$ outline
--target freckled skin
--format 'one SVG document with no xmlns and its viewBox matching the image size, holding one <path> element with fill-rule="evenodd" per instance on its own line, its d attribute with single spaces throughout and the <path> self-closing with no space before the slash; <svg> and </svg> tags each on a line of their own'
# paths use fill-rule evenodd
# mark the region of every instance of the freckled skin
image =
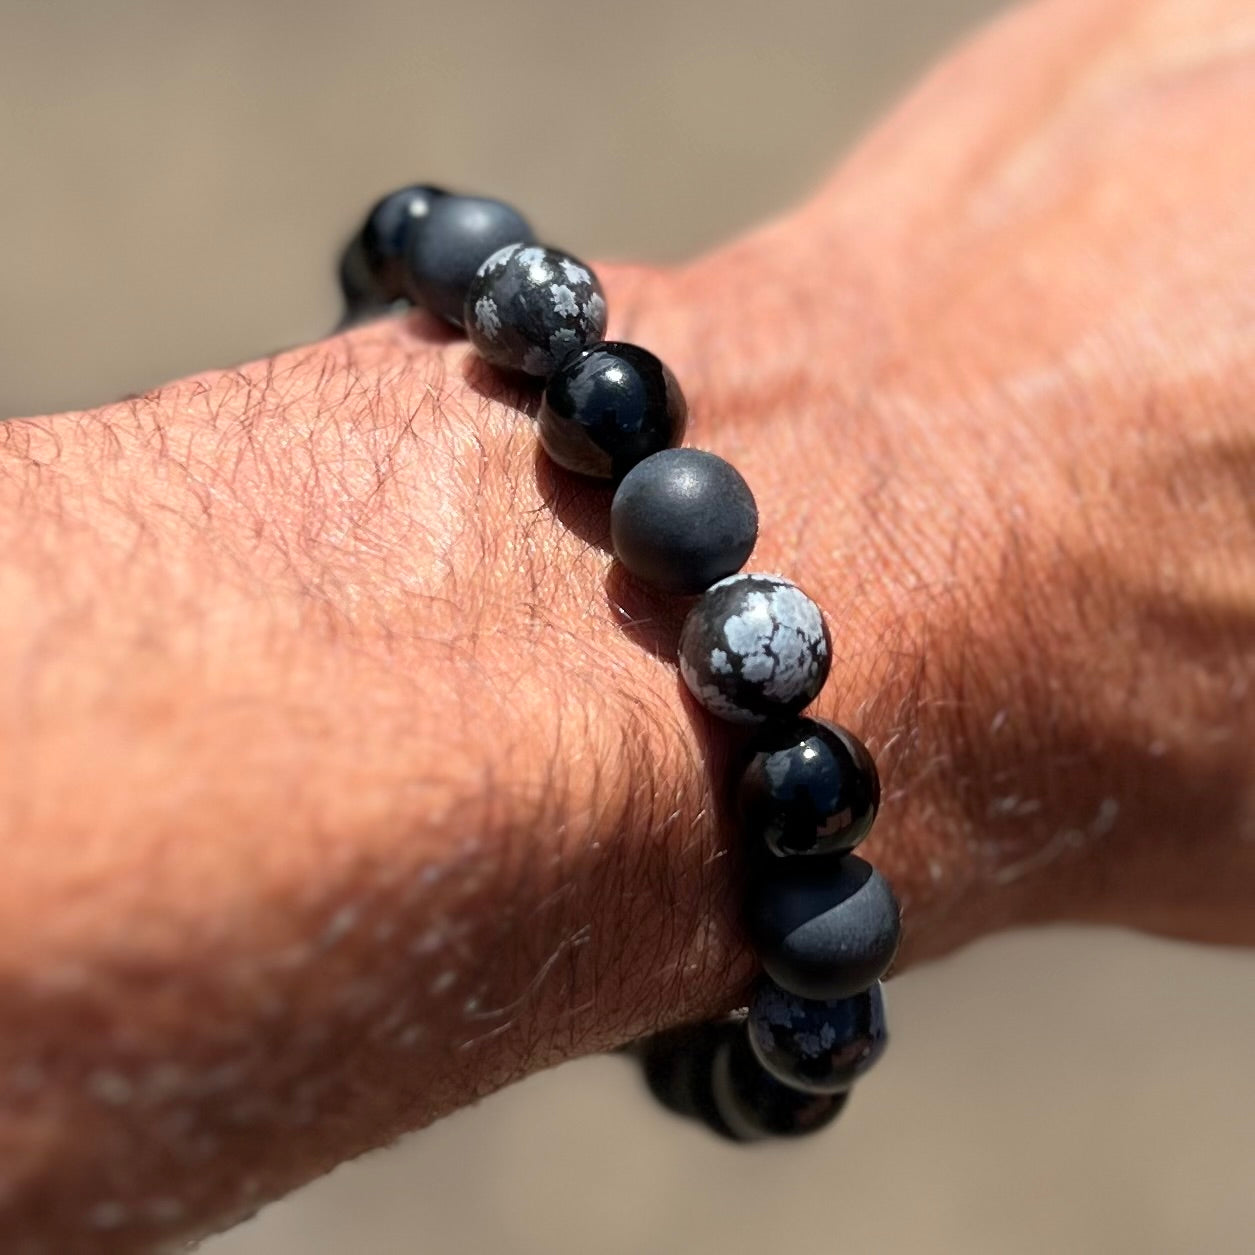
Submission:
<svg viewBox="0 0 1255 1255">
<path fill-rule="evenodd" d="M 128 1253 L 219 1227 L 344 1160 L 552 1063 L 736 1006 L 755 973 L 735 924 L 733 834 L 718 827 L 730 740 L 695 718 L 671 665 L 683 608 L 631 594 L 612 574 L 604 493 L 546 475 L 516 392 L 466 384 L 467 345 L 416 338 L 411 322 L 390 320 L 94 412 L 0 424 L 0 787 L 4 790 L 0 926 L 0 1250 L 37 1239 L 59 1255 Z M 1251 690 L 1253 364 L 1242 276 L 1254 273 L 1248 5 L 1048 1 L 1017 10 L 925 85 L 812 202 L 760 232 L 674 271 L 597 266 L 622 326 L 685 380 L 695 442 L 730 460 L 754 487 L 762 522 L 756 565 L 793 576 L 832 619 L 835 665 L 814 712 L 855 726 L 883 768 L 884 800 L 873 856 L 902 898 L 905 967 L 1007 926 L 1073 918 L 1228 943 L 1255 941 Z M 165 1197 L 183 1208 L 170 1222 L 145 1209 Z"/>
</svg>

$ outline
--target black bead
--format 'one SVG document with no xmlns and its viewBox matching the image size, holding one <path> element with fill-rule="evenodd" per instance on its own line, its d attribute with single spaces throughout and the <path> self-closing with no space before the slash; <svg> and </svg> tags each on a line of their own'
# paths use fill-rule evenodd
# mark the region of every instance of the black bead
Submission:
<svg viewBox="0 0 1255 1255">
<path fill-rule="evenodd" d="M 547 384 L 538 419 L 540 440 L 550 459 L 566 469 L 596 478 L 620 479 L 642 460 L 681 441 L 687 418 L 687 405 L 672 372 L 653 354 L 638 346 L 617 342 L 604 342 L 592 345 L 564 362 Z"/>
<path fill-rule="evenodd" d="M 848 853 L 868 835 L 876 816 L 880 799 L 880 785 L 875 763 L 863 743 L 848 730 L 823 720 L 802 718 L 780 725 L 773 724 L 756 736 L 736 794 L 745 832 L 761 838 L 772 852 L 779 855 Z"/>
<path fill-rule="evenodd" d="M 384 301 L 377 293 L 376 285 L 367 267 L 359 235 L 346 248 L 341 257 L 338 276 L 344 304 L 344 311 L 335 331 L 340 331 L 392 313 L 409 305 L 408 300 Z"/>
<path fill-rule="evenodd" d="M 531 226 L 517 211 L 501 202 L 484 198 L 449 195 L 434 201 L 420 231 L 413 232 L 406 251 L 406 293 L 416 305 L 461 327 L 466 296 L 478 269 L 489 256 L 511 243 L 531 244 L 535 238 Z"/>
<path fill-rule="evenodd" d="M 383 303 L 377 295 L 377 287 L 368 267 L 360 233 L 350 241 L 341 254 L 338 270 L 338 279 L 346 310 L 353 311 L 366 306 Z"/>
<path fill-rule="evenodd" d="M 831 646 L 828 630 L 818 606 L 797 586 L 779 576 L 744 572 L 724 579 L 707 590 L 689 613 L 682 629 L 679 651 L 680 673 L 693 696 L 713 715 L 737 723 L 755 723 L 770 717 L 787 717 L 799 713 L 819 692 L 831 666 Z"/>
<path fill-rule="evenodd" d="M 463 320 L 471 343 L 491 366 L 547 377 L 571 354 L 600 339 L 606 326 L 606 303 L 599 283 L 590 268 L 569 254 L 535 245 L 511 245 L 493 253 L 479 268 L 466 293 Z"/>
<path fill-rule="evenodd" d="M 373 307 L 383 308 L 406 295 L 406 252 L 416 227 L 427 219 L 436 201 L 447 195 L 440 189 L 425 185 L 412 185 L 390 193 L 376 202 L 369 212 L 362 227 L 342 256 L 339 273 L 342 291 L 350 313 Z"/>
<path fill-rule="evenodd" d="M 692 594 L 739 570 L 749 557 L 757 537 L 758 510 L 747 484 L 733 466 L 715 454 L 695 449 L 665 449 L 641 461 L 624 477 L 614 496 L 611 509 L 612 540 L 616 555 L 625 568 L 644 582 L 671 593 Z"/>
<path fill-rule="evenodd" d="M 888 884 L 870 864 L 855 856 L 814 857 L 803 859 L 771 859 L 756 864 L 747 889 L 745 917 L 747 933 L 765 970 L 781 987 L 801 997 L 820 1000 L 846 998 L 872 985 L 887 971 L 896 954 L 900 939 L 900 908 Z"/>
<path fill-rule="evenodd" d="M 785 1084 L 764 1067 L 753 1052 L 745 1024 L 728 1025 L 713 1055 L 711 1086 L 714 1105 L 723 1126 L 734 1140 L 750 1142 L 770 1137 L 795 1137 L 817 1132 L 832 1122 L 845 1106 L 849 1093 L 817 1093 L 800 1090 Z"/>
<path fill-rule="evenodd" d="M 712 1087 L 714 1053 L 728 1026 L 721 1022 L 709 1022 L 657 1034 L 642 1043 L 637 1049 L 646 1083 L 651 1093 L 662 1106 L 676 1115 L 701 1121 L 721 1136 L 732 1137 L 716 1107 Z"/>
<path fill-rule="evenodd" d="M 799 998 L 763 980 L 756 986 L 749 1009 L 748 1033 L 753 1052 L 765 1069 L 787 1086 L 821 1095 L 845 1091 L 881 1057 L 888 1040 L 882 992 L 878 984 L 852 997 L 836 1000 L 816 1001 Z"/>
</svg>

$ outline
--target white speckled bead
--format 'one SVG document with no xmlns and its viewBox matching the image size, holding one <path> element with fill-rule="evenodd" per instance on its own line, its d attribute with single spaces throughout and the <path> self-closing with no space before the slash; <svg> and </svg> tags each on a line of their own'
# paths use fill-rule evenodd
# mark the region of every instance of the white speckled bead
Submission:
<svg viewBox="0 0 1255 1255">
<path fill-rule="evenodd" d="M 741 573 L 714 584 L 695 605 L 684 623 L 679 648 L 680 671 L 693 696 L 713 715 L 735 723 L 755 723 L 770 717 L 796 714 L 820 692 L 831 665 L 830 637 L 820 609 L 797 585 L 777 575 Z"/>
<path fill-rule="evenodd" d="M 776 987 L 768 978 L 760 979 L 751 997 L 747 1028 L 752 1051 L 765 1069 L 788 1087 L 817 1094 L 844 1092 L 882 1057 L 888 1041 L 883 994 L 879 983 L 849 998 L 821 1001 L 802 999 Z"/>
<path fill-rule="evenodd" d="M 848 1100 L 848 1092 L 816 1093 L 809 1089 L 800 1090 L 784 1083 L 760 1063 L 749 1041 L 746 1024 L 724 1025 L 710 1064 L 710 1088 L 712 1104 L 719 1123 L 706 1120 L 715 1131 L 738 1142 L 755 1142 L 767 1137 L 798 1137 L 820 1131 L 838 1116 Z"/>
<path fill-rule="evenodd" d="M 549 375 L 571 354 L 603 338 L 608 310 L 600 285 L 590 268 L 569 254 L 535 245 L 515 244 L 500 249 L 483 262 L 469 288 L 464 307 L 464 324 L 473 346 L 486 361 L 495 366 L 544 377 Z"/>
</svg>

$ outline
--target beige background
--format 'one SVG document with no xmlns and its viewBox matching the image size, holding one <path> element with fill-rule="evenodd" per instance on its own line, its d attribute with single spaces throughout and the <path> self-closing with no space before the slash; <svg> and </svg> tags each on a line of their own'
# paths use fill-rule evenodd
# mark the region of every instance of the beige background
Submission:
<svg viewBox="0 0 1255 1255">
<path fill-rule="evenodd" d="M 697 250 L 798 197 L 940 46 L 997 6 L 990 0 L 808 0 L 608 3 L 586 0 L 437 5 L 421 0 L 214 0 L 213 4 L 109 0 L 0 0 L 0 415 L 92 404 L 197 368 L 229 362 L 322 333 L 336 317 L 331 252 L 373 194 L 414 177 L 500 194 L 525 207 L 549 237 L 585 254 L 673 258 Z M 730 1149 L 655 1112 L 624 1060 L 593 1059 L 538 1078 L 332 1176 L 205 1248 L 205 1255 L 379 1255 L 498 1251 L 513 1255 L 728 1255 L 768 1250 L 985 1255 L 1255 1252 L 1255 959 L 1118 935 L 1066 931 L 1001 939 L 893 984 L 894 1049 L 833 1132 L 805 1147 Z"/>
</svg>

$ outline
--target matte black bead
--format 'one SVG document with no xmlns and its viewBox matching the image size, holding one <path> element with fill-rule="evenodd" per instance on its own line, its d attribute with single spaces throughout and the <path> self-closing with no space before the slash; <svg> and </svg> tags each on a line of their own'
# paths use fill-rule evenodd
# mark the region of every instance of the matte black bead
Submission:
<svg viewBox="0 0 1255 1255">
<path fill-rule="evenodd" d="M 683 626 L 679 648 L 680 671 L 693 696 L 712 714 L 732 722 L 753 723 L 767 718 L 796 715 L 821 689 L 831 665 L 831 646 L 827 628 L 818 606 L 797 586 L 777 575 L 742 573 L 713 584 L 691 610 Z"/>
<path fill-rule="evenodd" d="M 740 569 L 751 553 L 757 537 L 758 511 L 751 492 L 738 471 L 718 455 L 695 449 L 667 449 L 647 457 L 628 472 L 615 493 L 611 508 L 611 531 L 616 556 L 628 571 L 647 583 L 670 593 L 695 594 Z"/>
<path fill-rule="evenodd" d="M 341 257 L 338 276 L 345 309 L 335 331 L 340 331 L 409 307 L 409 300 L 386 301 L 382 299 L 367 266 L 360 235 L 346 247 Z"/>
<path fill-rule="evenodd" d="M 416 305 L 461 327 L 466 297 L 477 271 L 487 258 L 508 244 L 533 244 L 535 237 L 530 225 L 517 211 L 504 203 L 484 198 L 449 195 L 434 201 L 420 231 L 413 232 L 406 251 L 406 293 Z"/>
<path fill-rule="evenodd" d="M 746 891 L 745 918 L 747 933 L 766 971 L 781 987 L 801 997 L 822 1000 L 848 997 L 872 985 L 888 970 L 897 952 L 901 932 L 899 906 L 885 879 L 868 863 L 855 856 L 773 859 L 757 864 Z"/>
<path fill-rule="evenodd" d="M 657 356 L 638 346 L 620 342 L 600 342 L 569 358 L 548 382 L 538 417 L 539 438 L 548 456 L 558 465 L 577 473 L 603 479 L 620 479 L 643 460 L 681 441 L 687 420 L 687 405 L 675 377 Z"/>
<path fill-rule="evenodd" d="M 845 1091 L 881 1057 L 888 1040 L 882 992 L 878 984 L 855 996 L 838 1000 L 816 1001 L 799 998 L 763 980 L 756 986 L 749 1009 L 748 1032 L 753 1052 L 764 1068 L 787 1086 L 820 1094 L 839 1093 Z"/>
<path fill-rule="evenodd" d="M 712 1087 L 714 1053 L 729 1026 L 721 1022 L 709 1022 L 656 1035 L 641 1043 L 638 1051 L 646 1084 L 657 1101 L 674 1114 L 702 1122 L 724 1138 L 732 1136 L 715 1104 Z M 744 1036 L 744 1025 L 738 1025 L 740 1032 Z"/>
<path fill-rule="evenodd" d="M 692 1118 L 700 1117 L 703 1107 L 700 1091 L 708 1087 L 710 1064 L 717 1037 L 714 1024 L 702 1024 L 654 1035 L 636 1046 L 646 1084 L 657 1101 L 673 1113 Z"/>
<path fill-rule="evenodd" d="M 471 342 L 484 360 L 497 367 L 547 377 L 571 354 L 602 337 L 606 323 L 606 303 L 599 283 L 590 268 L 568 253 L 535 245 L 511 245 L 493 253 L 479 268 L 467 292 L 464 309 L 464 323 Z"/>
<path fill-rule="evenodd" d="M 863 743 L 848 730 L 823 720 L 802 718 L 780 725 L 771 725 L 756 736 L 737 790 L 738 807 L 746 833 L 761 838 L 776 855 L 849 853 L 865 838 L 875 821 L 880 799 L 880 785 L 875 763 Z"/>
<path fill-rule="evenodd" d="M 360 233 L 350 241 L 341 254 L 338 269 L 338 279 L 346 310 L 352 312 L 364 307 L 384 304 L 378 293 L 377 286 L 368 266 Z"/>
<path fill-rule="evenodd" d="M 845 1106 L 849 1094 L 807 1092 L 785 1084 L 765 1068 L 754 1053 L 748 1038 L 746 1024 L 728 1025 L 713 1054 L 711 1087 L 714 1105 L 723 1126 L 734 1140 L 750 1142 L 770 1137 L 795 1137 L 817 1132 L 831 1123 Z"/>
</svg>

